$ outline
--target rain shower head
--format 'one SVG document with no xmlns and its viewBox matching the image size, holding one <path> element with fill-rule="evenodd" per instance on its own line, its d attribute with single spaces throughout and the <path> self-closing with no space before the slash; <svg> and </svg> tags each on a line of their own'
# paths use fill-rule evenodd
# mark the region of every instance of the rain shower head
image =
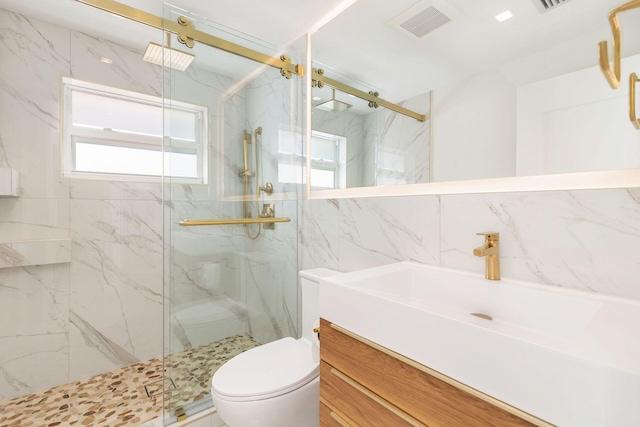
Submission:
<svg viewBox="0 0 640 427">
<path fill-rule="evenodd" d="M 335 89 L 333 89 L 332 99 L 314 107 L 322 110 L 332 112 L 340 112 L 348 109 L 352 107 L 352 105 L 338 100 L 335 97 Z"/>
<path fill-rule="evenodd" d="M 155 43 L 150 42 L 143 57 L 143 60 L 154 64 L 168 66 L 168 67 L 182 71 L 186 70 L 194 59 L 195 55 L 187 53 L 171 48 L 167 48 Z M 166 50 L 163 55 L 163 49 L 167 49 Z M 163 62 L 163 57 L 164 59 L 164 65 Z"/>
</svg>

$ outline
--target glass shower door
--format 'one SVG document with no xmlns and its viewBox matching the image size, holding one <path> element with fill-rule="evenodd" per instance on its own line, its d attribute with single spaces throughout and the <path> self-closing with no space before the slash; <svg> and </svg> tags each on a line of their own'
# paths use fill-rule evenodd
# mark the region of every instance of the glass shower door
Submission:
<svg viewBox="0 0 640 427">
<path fill-rule="evenodd" d="M 164 50 L 165 137 L 164 142 L 165 175 L 163 188 L 164 216 L 164 312 L 165 413 L 168 420 L 184 412 L 188 415 L 212 405 L 209 395 L 211 377 L 222 364 L 243 351 L 286 336 L 296 336 L 298 323 L 297 248 L 298 199 L 301 192 L 302 159 L 286 147 L 301 145 L 299 92 L 303 81 L 295 76 L 288 80 L 281 75 L 280 70 L 222 51 L 197 41 L 190 48 L 171 35 Z M 183 10 L 165 4 L 165 19 L 193 23 L 198 30 L 270 55 L 279 55 L 274 48 Z M 262 214 L 271 214 L 279 218 L 291 218 L 290 222 L 271 224 L 233 224 L 236 219 L 256 219 Z M 191 225 L 183 220 L 231 220 L 229 225 Z M 170 63 L 192 59 L 191 65 L 181 71 Z M 270 195 L 267 182 L 274 188 Z"/>
</svg>

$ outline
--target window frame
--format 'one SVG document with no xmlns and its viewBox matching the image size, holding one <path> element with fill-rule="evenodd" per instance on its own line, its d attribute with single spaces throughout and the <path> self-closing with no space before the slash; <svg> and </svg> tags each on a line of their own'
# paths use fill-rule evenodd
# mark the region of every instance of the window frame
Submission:
<svg viewBox="0 0 640 427">
<path fill-rule="evenodd" d="M 208 111 L 207 107 L 160 97 L 107 86 L 62 76 L 61 85 L 61 157 L 61 173 L 63 177 L 91 179 L 110 181 L 161 182 L 167 176 L 175 183 L 208 184 L 208 154 L 209 150 Z M 73 125 L 72 107 L 72 91 L 79 91 L 104 97 L 160 107 L 162 112 L 162 135 L 158 136 L 127 132 L 114 131 L 110 129 Z M 76 171 L 76 146 L 77 142 L 106 146 L 149 150 L 163 153 L 162 157 L 161 175 L 152 175 L 83 171 Z M 195 117 L 195 142 L 169 137 L 170 115 L 173 110 L 192 113 Z M 197 177 L 183 177 L 167 174 L 167 153 L 194 153 L 197 160 Z"/>
<path fill-rule="evenodd" d="M 331 171 L 334 175 L 334 188 L 311 186 L 312 189 L 322 189 L 320 190 L 346 188 L 346 151 L 347 137 L 320 131 L 312 130 L 312 137 L 324 138 L 335 142 L 335 161 L 310 158 L 310 170 Z M 306 170 L 306 155 L 302 153 L 303 147 L 296 145 L 294 152 L 282 152 L 278 147 L 278 166 L 283 165 L 289 165 L 293 162 L 303 165 L 303 170 L 302 179 L 294 182 L 300 184 L 306 184 L 307 177 Z M 285 138 L 284 133 L 293 133 L 286 129 L 279 129 L 279 138 Z"/>
</svg>

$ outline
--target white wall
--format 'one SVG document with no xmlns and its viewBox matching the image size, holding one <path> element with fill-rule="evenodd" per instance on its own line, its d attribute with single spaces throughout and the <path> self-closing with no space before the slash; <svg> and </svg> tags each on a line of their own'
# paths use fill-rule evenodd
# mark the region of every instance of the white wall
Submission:
<svg viewBox="0 0 640 427">
<path fill-rule="evenodd" d="M 523 86 L 518 88 L 517 119 L 517 174 L 520 176 L 636 168 L 640 167 L 640 134 L 629 121 L 628 79 L 625 75 L 618 90 L 611 90 L 598 65 Z M 640 66 L 640 55 L 623 59 L 623 70 L 637 70 Z"/>
<path fill-rule="evenodd" d="M 432 182 L 456 181 L 470 179 L 503 177 L 515 175 L 516 124 L 516 87 L 498 71 L 491 71 L 471 77 L 448 87 L 432 90 Z"/>
</svg>

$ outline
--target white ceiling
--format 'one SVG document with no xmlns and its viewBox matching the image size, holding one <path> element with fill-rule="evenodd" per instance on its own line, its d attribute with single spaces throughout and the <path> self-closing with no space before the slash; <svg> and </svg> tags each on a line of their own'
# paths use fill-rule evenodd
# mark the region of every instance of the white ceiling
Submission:
<svg viewBox="0 0 640 427">
<path fill-rule="evenodd" d="M 399 101 L 489 69 L 497 69 L 517 85 L 596 64 L 597 58 L 596 43 L 602 39 L 611 39 L 606 18 L 607 12 L 620 4 L 622 0 L 573 0 L 553 11 L 541 14 L 530 0 L 437 0 L 447 2 L 461 13 L 460 17 L 419 40 L 385 24 L 421 0 L 358 0 L 355 4 L 314 34 L 312 55 L 314 59 L 378 90 L 385 99 Z M 197 20 L 195 28 L 236 40 L 260 50 L 274 53 L 301 37 L 328 13 L 341 4 L 343 0 L 219 0 L 213 1 L 191 0 L 174 0 L 173 5 L 212 21 L 189 15 Z M 162 33 L 137 23 L 122 19 L 72 0 L 0 0 L 0 6 L 23 14 L 109 39 L 143 51 L 149 41 L 162 42 Z M 227 75 L 240 76 L 255 64 L 198 44 L 193 52 L 196 56 L 196 64 Z M 624 38 L 623 54 L 640 53 L 640 11 L 626 12 L 621 18 Z M 159 16 L 170 16 L 168 7 L 159 0 L 121 0 L 121 2 Z M 508 8 L 515 16 L 501 24 L 493 17 Z"/>
<path fill-rule="evenodd" d="M 489 69 L 497 69 L 518 85 L 597 64 L 597 42 L 604 39 L 612 40 L 606 15 L 620 4 L 622 0 L 574 0 L 542 15 L 530 0 L 448 0 L 449 4 L 460 11 L 462 15 L 419 40 L 385 24 L 416 4 L 420 0 L 359 0 L 356 4 L 318 31 L 312 38 L 312 58 L 349 74 L 355 79 L 366 82 L 380 91 L 385 98 L 396 102 L 459 80 Z M 640 10 L 621 14 L 624 41 L 623 54 L 640 53 Z M 515 16 L 501 24 L 494 16 L 508 9 Z"/>
</svg>

